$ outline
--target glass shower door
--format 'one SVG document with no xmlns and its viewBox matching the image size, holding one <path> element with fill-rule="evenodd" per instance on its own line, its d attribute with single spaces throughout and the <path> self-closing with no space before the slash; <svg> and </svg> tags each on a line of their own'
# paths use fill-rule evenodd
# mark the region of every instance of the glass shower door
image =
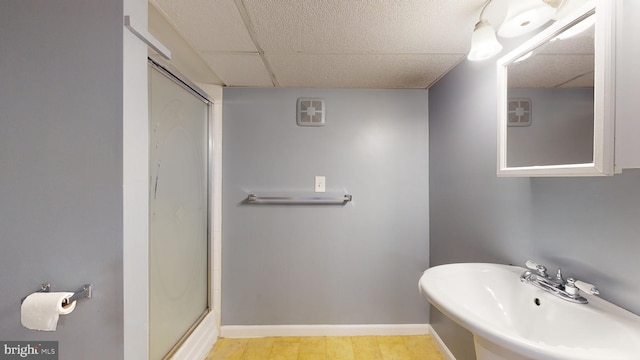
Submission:
<svg viewBox="0 0 640 360">
<path fill-rule="evenodd" d="M 149 300 L 149 353 L 152 360 L 161 359 L 169 355 L 196 324 L 208 313 L 208 252 L 208 207 L 208 130 L 209 104 L 150 64 L 149 70 L 150 162 L 150 179 Z"/>
</svg>

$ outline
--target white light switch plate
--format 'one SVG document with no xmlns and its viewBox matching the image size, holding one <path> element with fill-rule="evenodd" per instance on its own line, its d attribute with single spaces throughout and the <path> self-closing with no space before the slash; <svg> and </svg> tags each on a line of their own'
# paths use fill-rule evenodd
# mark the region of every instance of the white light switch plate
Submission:
<svg viewBox="0 0 640 360">
<path fill-rule="evenodd" d="M 317 192 L 325 192 L 326 190 L 326 181 L 325 176 L 315 176 L 315 184 L 314 191 Z"/>
</svg>

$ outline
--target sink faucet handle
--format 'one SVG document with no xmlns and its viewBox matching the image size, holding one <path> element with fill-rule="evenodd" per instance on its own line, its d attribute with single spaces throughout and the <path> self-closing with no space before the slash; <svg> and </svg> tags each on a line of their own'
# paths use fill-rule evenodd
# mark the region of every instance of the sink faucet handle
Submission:
<svg viewBox="0 0 640 360">
<path fill-rule="evenodd" d="M 579 290 L 575 285 L 575 279 L 570 277 L 570 278 L 567 279 L 565 285 L 565 290 L 569 295 L 576 296 L 579 294 Z"/>
<path fill-rule="evenodd" d="M 560 284 L 563 285 L 565 281 L 562 275 L 561 268 L 558 268 L 555 280 Z"/>
<path fill-rule="evenodd" d="M 531 260 L 527 260 L 525 263 L 526 267 L 532 270 L 533 270 L 537 271 L 538 275 L 545 277 L 547 277 L 546 269 L 547 268 L 543 266 L 536 263 L 535 261 Z"/>
<path fill-rule="evenodd" d="M 593 294 L 594 295 L 598 295 L 600 292 L 593 284 L 587 283 L 579 280 L 575 280 L 575 287 L 587 293 Z"/>
<path fill-rule="evenodd" d="M 535 261 L 531 260 L 527 260 L 525 263 L 526 267 L 533 270 L 536 270 L 537 266 L 539 266 Z"/>
</svg>

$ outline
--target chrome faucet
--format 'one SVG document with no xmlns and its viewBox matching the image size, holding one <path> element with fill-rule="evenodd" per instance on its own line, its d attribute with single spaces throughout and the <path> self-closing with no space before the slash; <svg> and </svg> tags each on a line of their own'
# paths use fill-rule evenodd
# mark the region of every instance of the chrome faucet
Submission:
<svg viewBox="0 0 640 360">
<path fill-rule="evenodd" d="M 534 281 L 538 282 L 543 283 L 547 286 L 558 288 L 562 287 L 565 283 L 561 273 L 561 269 L 558 269 L 556 276 L 552 277 L 548 275 L 546 267 L 538 264 L 531 260 L 528 260 L 525 264 L 530 270 L 524 272 L 521 278 L 525 278 L 529 281 Z"/>
<path fill-rule="evenodd" d="M 587 299 L 580 295 L 580 290 L 596 295 L 600 293 L 594 285 L 570 278 L 565 281 L 562 275 L 561 269 L 559 269 L 554 277 L 548 275 L 547 268 L 529 259 L 525 264 L 528 269 L 520 277 L 521 281 L 535 286 L 542 290 L 550 293 L 568 301 L 584 304 L 588 303 Z"/>
</svg>

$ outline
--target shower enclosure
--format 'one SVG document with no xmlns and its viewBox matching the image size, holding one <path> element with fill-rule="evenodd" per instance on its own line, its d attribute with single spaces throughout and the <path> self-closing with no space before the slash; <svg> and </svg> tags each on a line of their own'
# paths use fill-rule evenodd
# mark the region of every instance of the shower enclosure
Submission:
<svg viewBox="0 0 640 360">
<path fill-rule="evenodd" d="M 185 82 L 150 60 L 149 67 L 149 124 L 150 128 L 149 195 L 149 231 L 149 353 L 152 360 L 168 358 L 207 314 L 210 308 L 209 289 L 209 181 L 209 128 L 211 103 Z"/>
</svg>

